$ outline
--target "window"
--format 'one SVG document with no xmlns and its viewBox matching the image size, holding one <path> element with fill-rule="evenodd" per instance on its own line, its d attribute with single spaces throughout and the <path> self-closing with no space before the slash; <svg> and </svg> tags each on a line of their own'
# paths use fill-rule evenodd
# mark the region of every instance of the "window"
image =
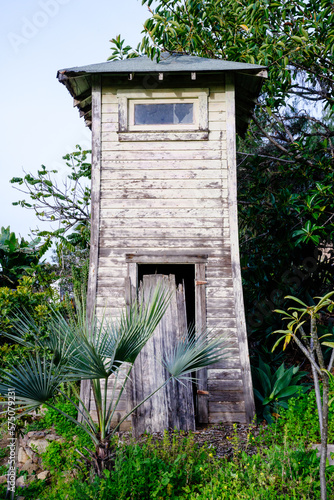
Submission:
<svg viewBox="0 0 334 500">
<path fill-rule="evenodd" d="M 158 125 L 171 124 L 169 125 L 186 124 L 194 124 L 194 102 L 182 103 L 174 102 L 176 103 L 163 103 L 157 104 L 153 103 L 149 104 L 134 104 L 134 125 L 149 125 L 153 124 Z"/>
<path fill-rule="evenodd" d="M 167 130 L 171 131 L 178 130 L 198 130 L 199 126 L 198 119 L 198 113 L 199 107 L 198 98 L 188 99 L 181 98 L 177 99 L 161 99 L 157 98 L 153 99 L 134 99 L 128 98 L 127 103 L 128 109 L 127 128 L 134 131 L 145 130 L 156 131 Z"/>
<path fill-rule="evenodd" d="M 119 141 L 162 140 L 208 140 L 208 106 L 207 101 L 208 91 L 204 89 L 189 89 L 171 91 L 142 91 L 135 89 L 118 91 L 119 113 Z"/>
</svg>

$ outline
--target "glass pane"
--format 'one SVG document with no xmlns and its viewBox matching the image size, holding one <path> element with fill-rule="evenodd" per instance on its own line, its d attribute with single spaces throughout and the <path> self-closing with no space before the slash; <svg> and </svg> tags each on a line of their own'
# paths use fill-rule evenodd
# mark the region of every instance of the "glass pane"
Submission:
<svg viewBox="0 0 334 500">
<path fill-rule="evenodd" d="M 190 124 L 193 123 L 193 104 L 191 103 L 182 103 L 178 104 L 174 104 L 174 112 L 175 118 L 174 123 L 186 124 Z"/>
<path fill-rule="evenodd" d="M 189 124 L 193 123 L 193 103 L 168 103 L 164 104 L 135 104 L 134 109 L 134 125 L 169 124 L 173 125 L 178 124 Z"/>
</svg>

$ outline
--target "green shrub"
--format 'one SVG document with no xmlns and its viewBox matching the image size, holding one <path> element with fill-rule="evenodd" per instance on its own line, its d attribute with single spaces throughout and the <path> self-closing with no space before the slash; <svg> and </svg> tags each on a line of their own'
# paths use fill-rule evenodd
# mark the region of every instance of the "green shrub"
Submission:
<svg viewBox="0 0 334 500">
<path fill-rule="evenodd" d="M 259 367 L 252 367 L 252 376 L 257 415 L 258 419 L 265 419 L 268 423 L 272 423 L 272 415 L 279 412 L 281 408 L 288 408 L 288 402 L 291 397 L 295 396 L 300 392 L 306 391 L 309 386 L 300 383 L 300 381 L 308 372 L 299 372 L 299 366 L 293 366 L 286 369 L 283 362 L 277 370 L 273 371 L 271 367 L 259 358 Z"/>
<path fill-rule="evenodd" d="M 286 428 L 289 435 L 294 437 L 295 440 L 301 440 L 306 444 L 321 442 L 317 407 L 314 388 L 308 393 L 301 393 L 298 397 L 290 399 L 288 409 L 282 409 L 279 414 L 279 417 L 274 427 L 277 429 L 277 439 L 283 435 L 283 429 Z M 329 407 L 328 426 L 328 443 L 334 443 L 334 399 Z M 334 379 L 330 378 L 330 389 L 333 399 L 334 393 Z"/>
<path fill-rule="evenodd" d="M 19 282 L 17 288 L 13 289 L 6 287 L 0 287 L 0 368 L 10 370 L 11 367 L 22 361 L 28 352 L 28 348 L 19 344 L 13 343 L 5 334 L 15 334 L 15 316 L 18 311 L 26 311 L 36 321 L 40 328 L 41 335 L 46 335 L 48 322 L 53 309 L 62 311 L 66 314 L 65 304 L 61 303 L 57 294 L 50 288 L 46 291 L 38 292 L 34 290 L 34 279 L 25 275 Z"/>
</svg>

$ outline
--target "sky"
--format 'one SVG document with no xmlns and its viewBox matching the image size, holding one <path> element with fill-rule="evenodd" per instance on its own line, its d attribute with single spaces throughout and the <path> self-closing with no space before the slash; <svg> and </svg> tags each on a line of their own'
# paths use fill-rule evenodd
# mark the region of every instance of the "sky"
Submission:
<svg viewBox="0 0 334 500">
<path fill-rule="evenodd" d="M 28 239 L 32 229 L 47 229 L 29 209 L 13 206 L 12 202 L 24 198 L 9 182 L 12 177 L 22 177 L 25 172 L 36 173 L 42 163 L 49 169 L 58 169 L 64 177 L 66 169 L 62 156 L 74 150 L 77 143 L 88 149 L 91 145 L 91 133 L 84 123 L 67 90 L 56 78 L 58 69 L 106 61 L 111 54 L 109 40 L 120 34 L 128 44 L 135 47 L 141 40 L 144 21 L 150 16 L 147 7 L 141 5 L 141 0 L 7 0 L 2 3 L 0 22 L 0 83 L 2 99 L 1 106 L 2 115 L 0 137 L 1 150 L 0 161 L 0 227 L 10 227 L 16 234 Z"/>
</svg>

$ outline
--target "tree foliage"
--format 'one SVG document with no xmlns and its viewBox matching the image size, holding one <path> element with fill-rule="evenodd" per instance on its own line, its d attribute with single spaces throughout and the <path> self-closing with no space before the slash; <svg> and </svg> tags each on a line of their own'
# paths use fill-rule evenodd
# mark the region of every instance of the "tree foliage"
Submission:
<svg viewBox="0 0 334 500">
<path fill-rule="evenodd" d="M 34 211 L 39 220 L 58 223 L 58 229 L 46 231 L 37 231 L 39 236 L 56 238 L 72 249 L 76 246 L 83 248 L 89 247 L 90 217 L 90 202 L 91 192 L 89 184 L 91 177 L 91 165 L 89 161 L 90 151 L 82 149 L 78 144 L 75 151 L 64 156 L 65 164 L 71 171 L 61 185 L 57 179 L 58 170 L 48 170 L 43 164 L 36 174 L 28 173 L 23 177 L 13 177 L 10 182 L 15 185 L 14 187 L 29 197 L 28 200 L 23 199 L 12 204 L 17 205 Z"/>
<path fill-rule="evenodd" d="M 40 272 L 42 279 L 45 265 L 40 263 L 41 258 L 49 248 L 50 244 L 48 238 L 43 244 L 41 238 L 36 238 L 29 242 L 23 238 L 18 238 L 10 229 L 10 225 L 6 228 L 2 227 L 0 235 L 0 287 L 16 288 L 20 279 L 24 276 L 36 274 L 36 270 Z"/>
</svg>

